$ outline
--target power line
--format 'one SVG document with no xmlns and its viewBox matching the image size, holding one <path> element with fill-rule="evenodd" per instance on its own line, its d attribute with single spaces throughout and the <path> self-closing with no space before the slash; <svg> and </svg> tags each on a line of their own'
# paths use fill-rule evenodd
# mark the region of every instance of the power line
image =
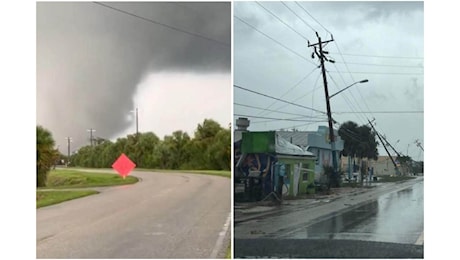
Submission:
<svg viewBox="0 0 460 260">
<path fill-rule="evenodd" d="M 345 101 L 351 109 L 353 111 L 362 110 L 362 109 L 359 102 L 357 102 L 357 100 L 353 94 L 353 92 L 351 91 L 346 92 L 348 93 L 342 93 L 342 95 L 341 95 L 345 100 Z M 329 72 L 327 75 L 336 86 L 338 89 L 339 85 L 335 80 Z M 355 106 L 348 98 L 348 94 L 351 95 L 352 99 L 354 100 L 356 105 L 357 105 L 358 109 L 357 110 Z M 366 118 L 361 115 L 359 115 L 360 119 L 364 121 L 363 122 L 366 122 Z M 341 73 L 339 75 L 344 83 L 346 84 L 346 83 Z M 368 110 L 370 110 L 369 108 Z M 334 65 L 335 67 L 335 64 Z M 364 117 L 364 120 L 363 119 Z"/>
<path fill-rule="evenodd" d="M 316 33 L 316 30 L 309 24 L 305 21 L 296 13 L 289 7 L 283 2 L 280 2 L 287 8 L 296 16 L 305 24 L 315 33 Z"/>
<path fill-rule="evenodd" d="M 350 114 L 367 113 L 384 114 L 422 114 L 425 112 L 422 110 L 420 111 L 363 111 L 359 112 L 349 111 L 344 111 L 334 112 L 332 113 L 339 114 Z"/>
<path fill-rule="evenodd" d="M 365 74 L 380 74 L 397 75 L 424 75 L 424 73 L 406 73 L 388 72 L 352 72 L 334 71 L 327 71 L 330 73 L 348 73 Z"/>
<path fill-rule="evenodd" d="M 291 128 L 289 129 L 294 129 L 299 127 L 308 126 L 314 123 L 303 123 L 305 124 L 294 125 L 289 127 L 285 127 L 281 128 L 271 129 L 271 131 L 275 131 L 288 129 Z M 259 122 L 255 122 L 253 123 L 257 123 Z"/>
<path fill-rule="evenodd" d="M 327 122 L 327 120 L 312 120 L 298 119 L 303 117 L 292 118 L 279 118 L 267 117 L 248 115 L 238 114 L 234 114 L 234 116 L 250 118 L 267 119 L 269 119 L 278 121 L 289 121 L 306 122 Z M 302 116 L 304 117 L 306 116 Z"/>
<path fill-rule="evenodd" d="M 245 107 L 252 108 L 260 110 L 265 110 L 271 112 L 283 114 L 290 115 L 294 115 L 303 117 L 318 118 L 323 118 L 321 117 L 307 116 L 303 114 L 293 113 L 283 111 L 275 110 L 271 110 L 259 107 L 243 104 L 238 103 L 234 102 L 234 105 L 239 106 Z"/>
<path fill-rule="evenodd" d="M 315 21 L 324 29 L 330 34 L 332 35 L 332 33 L 328 30 L 316 19 L 301 5 L 296 1 L 295 3 L 305 12 Z"/>
<path fill-rule="evenodd" d="M 188 31 L 169 25 L 150 19 L 131 13 L 121 9 L 116 8 L 112 6 L 104 4 L 100 2 L 93 2 L 93 3 L 116 11 L 145 21 L 158 25 L 165 27 L 169 29 L 173 30 L 187 34 L 207 40 L 227 47 L 231 47 L 231 44 L 214 39 L 210 38 L 206 36 Z"/>
<path fill-rule="evenodd" d="M 276 18 L 282 23 L 293 31 L 301 37 L 306 40 L 309 40 L 305 37 L 300 33 L 293 28 L 288 24 L 285 22 L 275 14 L 262 5 L 260 2 L 256 1 L 257 4 L 269 13 Z"/>
<path fill-rule="evenodd" d="M 359 65 L 372 66 L 389 67 L 395 67 L 412 68 L 416 68 L 423 69 L 423 67 L 412 65 L 413 66 L 405 65 L 401 65 L 383 64 L 367 63 L 363 63 L 345 62 L 337 62 L 336 60 L 336 63 L 341 64 L 348 64 Z"/>
<path fill-rule="evenodd" d="M 311 93 L 315 92 L 318 89 L 322 87 L 320 86 L 316 87 L 313 90 L 309 91 L 303 95 L 298 97 L 291 102 L 295 102 L 305 97 Z M 319 79 L 321 75 L 322 74 L 318 74 L 318 76 L 315 82 L 314 86 L 316 86 Z M 288 105 L 283 105 L 285 106 L 281 106 L 277 108 L 278 110 L 283 108 L 287 106 Z M 312 95 L 312 99 L 314 96 L 315 95 Z"/>
<path fill-rule="evenodd" d="M 317 65 L 310 60 L 288 47 L 278 41 L 261 31 L 257 29 L 257 28 L 245 21 L 241 18 L 235 15 L 233 16 L 238 19 L 241 22 L 245 24 L 249 27 L 261 34 L 273 41 L 279 45 L 297 56 L 306 61 L 312 64 L 316 67 Z"/>
<path fill-rule="evenodd" d="M 375 55 L 357 54 L 349 54 L 343 53 L 340 55 L 347 56 L 354 56 L 367 57 L 371 57 L 375 58 L 375 57 L 379 58 L 383 58 L 400 59 L 425 59 L 422 57 L 417 57 L 399 56 L 391 56 Z M 338 53 L 330 52 L 330 54 L 340 54 Z"/>
<path fill-rule="evenodd" d="M 304 108 L 311 110 L 312 110 L 319 113 L 325 114 L 327 113 L 313 108 L 308 107 L 294 103 L 288 101 L 273 97 L 269 95 L 268 95 L 258 92 L 236 85 L 232 85 L 235 87 L 252 93 L 267 97 L 268 98 L 274 99 L 279 101 L 282 102 L 296 106 Z"/>
<path fill-rule="evenodd" d="M 314 71 L 318 69 L 316 66 L 311 72 L 310 72 L 303 78 L 287 90 L 284 94 L 279 97 L 282 98 L 292 91 L 292 90 L 298 86 L 311 75 Z M 276 104 L 277 101 L 275 101 L 268 106 L 267 105 L 267 110 L 275 104 Z M 263 111 L 259 114 L 259 115 L 263 113 Z"/>
</svg>

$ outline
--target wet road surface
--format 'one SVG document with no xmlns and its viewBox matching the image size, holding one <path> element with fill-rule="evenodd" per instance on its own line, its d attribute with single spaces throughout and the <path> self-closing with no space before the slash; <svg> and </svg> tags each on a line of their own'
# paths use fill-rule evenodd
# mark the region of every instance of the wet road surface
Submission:
<svg viewBox="0 0 460 260">
<path fill-rule="evenodd" d="M 384 195 L 373 201 L 346 212 L 331 217 L 312 225 L 310 225 L 288 235 L 291 238 L 346 239 L 399 243 L 416 244 L 423 232 L 423 182 L 419 182 L 410 188 Z"/>
<path fill-rule="evenodd" d="M 289 258 L 293 257 L 308 258 L 336 257 L 357 258 L 365 257 L 378 258 L 423 258 L 423 225 L 424 200 L 423 177 L 416 180 L 395 184 L 390 184 L 386 187 L 376 188 L 369 192 L 350 197 L 346 197 L 314 207 L 285 214 L 273 215 L 239 224 L 235 226 L 235 257 L 264 258 Z"/>
</svg>

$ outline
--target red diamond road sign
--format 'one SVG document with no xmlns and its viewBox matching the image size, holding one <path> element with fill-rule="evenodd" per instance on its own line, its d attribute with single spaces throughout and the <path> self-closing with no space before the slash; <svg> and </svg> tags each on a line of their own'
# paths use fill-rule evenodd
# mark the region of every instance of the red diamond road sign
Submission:
<svg viewBox="0 0 460 260">
<path fill-rule="evenodd" d="M 123 152 L 118 159 L 113 163 L 112 168 L 115 169 L 124 179 L 136 166 L 136 164 L 129 159 Z"/>
</svg>

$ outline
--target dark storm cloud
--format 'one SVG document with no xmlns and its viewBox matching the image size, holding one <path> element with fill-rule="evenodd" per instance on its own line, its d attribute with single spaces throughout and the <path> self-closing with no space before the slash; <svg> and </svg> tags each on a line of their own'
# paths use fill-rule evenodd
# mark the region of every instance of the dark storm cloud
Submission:
<svg viewBox="0 0 460 260">
<path fill-rule="evenodd" d="M 231 36 L 230 3 L 124 3 L 120 2 L 103 4 L 179 29 L 175 30 L 93 3 L 86 2 L 74 3 L 70 2 L 64 3 L 42 2 L 37 4 L 37 124 L 41 124 L 52 131 L 58 144 L 66 136 L 73 136 L 76 147 L 87 142 L 86 129 L 96 128 L 96 136 L 108 138 L 127 127 L 126 116 L 135 105 L 132 100 L 137 85 L 147 73 L 161 71 L 185 71 L 197 73 L 230 72 L 230 42 Z"/>
</svg>

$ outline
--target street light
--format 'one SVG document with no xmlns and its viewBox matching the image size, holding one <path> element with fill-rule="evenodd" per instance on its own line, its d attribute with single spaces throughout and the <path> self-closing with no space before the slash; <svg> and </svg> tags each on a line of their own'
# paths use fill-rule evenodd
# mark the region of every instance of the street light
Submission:
<svg viewBox="0 0 460 260">
<path fill-rule="evenodd" d="M 326 96 L 327 114 L 328 118 L 329 136 L 330 141 L 331 145 L 332 159 L 334 173 L 334 177 L 336 177 L 338 168 L 337 156 L 335 150 L 335 140 L 333 126 L 333 121 L 331 113 L 330 104 L 330 99 L 334 96 L 340 93 L 356 84 L 361 83 L 365 83 L 369 80 L 365 79 L 354 83 L 335 93 L 336 94 L 328 95 L 328 92 L 326 87 L 325 89 Z M 329 180 L 329 184 L 330 186 L 330 182 Z"/>
<path fill-rule="evenodd" d="M 368 82 L 368 79 L 365 79 L 354 83 L 347 87 L 329 96 L 329 100 L 330 99 L 334 96 L 340 93 L 356 84 L 360 83 L 364 83 Z"/>
</svg>

